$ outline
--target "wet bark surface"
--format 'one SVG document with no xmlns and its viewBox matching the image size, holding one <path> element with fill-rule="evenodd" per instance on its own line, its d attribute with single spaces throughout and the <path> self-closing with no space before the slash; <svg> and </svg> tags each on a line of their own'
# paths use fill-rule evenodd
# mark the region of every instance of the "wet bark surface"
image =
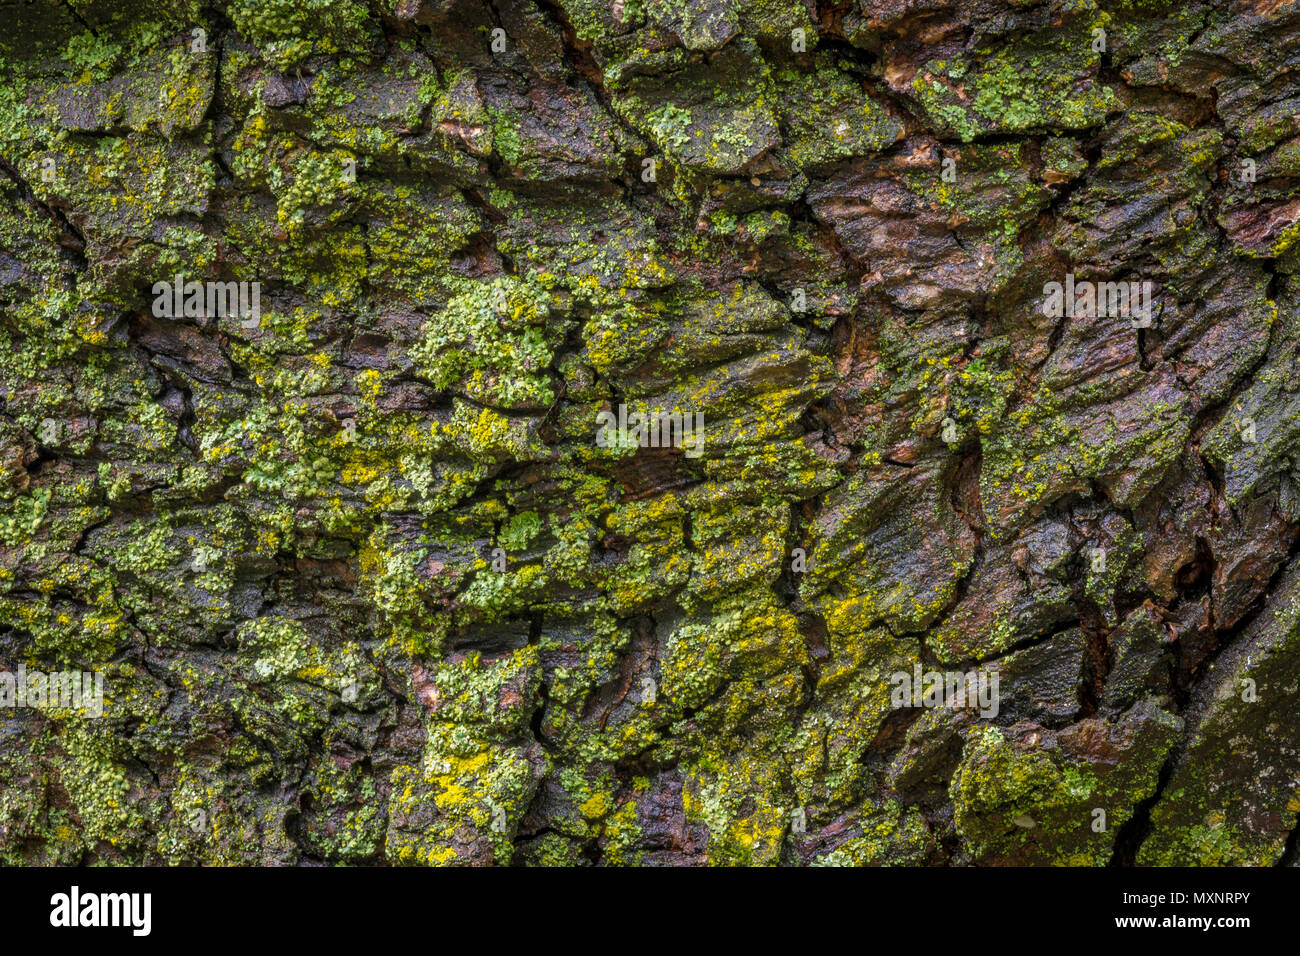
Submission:
<svg viewBox="0 0 1300 956">
<path fill-rule="evenodd" d="M 1300 11 L 1294 3 L 705 0 L 225 0 L 218 2 L 5 2 L 0 47 L 0 662 L 0 860 L 9 863 L 1294 865 L 1300 808 Z M 103 675 L 103 710 L 17 691 L 18 669 Z M 1072 293 L 1113 283 L 1135 292 L 1127 311 Z M 213 307 L 209 283 L 251 300 L 249 314 Z M 638 416 L 679 415 L 671 432 L 637 433 Z"/>
</svg>

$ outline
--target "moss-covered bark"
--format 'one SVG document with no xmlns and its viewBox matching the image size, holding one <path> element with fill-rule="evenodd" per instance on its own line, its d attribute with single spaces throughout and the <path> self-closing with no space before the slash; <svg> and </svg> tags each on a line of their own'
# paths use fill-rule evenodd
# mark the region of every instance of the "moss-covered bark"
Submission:
<svg viewBox="0 0 1300 956">
<path fill-rule="evenodd" d="M 915 864 L 1292 863 L 1300 797 L 1300 358 L 1300 10 L 1270 2 L 790 0 L 40 0 L 0 2 L 0 666 L 103 673 L 104 714 L 44 705 L 0 709 L 0 860 L 10 863 Z M 1002 674 L 998 713 L 895 705 L 896 675 L 985 668 Z M 1046 290 L 1066 281 L 1151 283 L 1153 318 L 1051 312 Z M 702 416 L 697 447 L 600 441 L 599 414 L 620 410 Z M 259 315 L 160 308 L 157 283 L 258 283 Z"/>
</svg>

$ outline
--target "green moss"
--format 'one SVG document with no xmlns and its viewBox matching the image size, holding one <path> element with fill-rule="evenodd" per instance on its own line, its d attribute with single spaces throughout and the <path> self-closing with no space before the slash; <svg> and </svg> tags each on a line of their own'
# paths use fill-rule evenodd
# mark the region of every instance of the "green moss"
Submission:
<svg viewBox="0 0 1300 956">
<path fill-rule="evenodd" d="M 471 283 L 449 303 L 445 312 L 427 325 L 422 341 L 412 351 L 412 358 L 434 386 L 442 390 L 456 384 L 471 398 L 505 407 L 545 407 L 555 399 L 547 371 L 553 357 L 552 331 L 548 327 L 547 291 L 536 278 L 526 281 L 499 279 L 489 284 Z"/>
</svg>

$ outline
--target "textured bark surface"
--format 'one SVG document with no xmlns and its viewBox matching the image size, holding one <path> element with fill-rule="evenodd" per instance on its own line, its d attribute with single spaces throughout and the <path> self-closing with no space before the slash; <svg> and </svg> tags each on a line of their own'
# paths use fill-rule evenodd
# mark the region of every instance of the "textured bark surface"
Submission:
<svg viewBox="0 0 1300 956">
<path fill-rule="evenodd" d="M 240 0 L 4 2 L 0 54 L 0 665 L 105 674 L 104 715 L 50 706 L 0 708 L 0 859 L 11 863 L 770 864 L 1293 864 L 1300 803 L 1300 255 L 1300 12 L 1294 3 L 986 0 L 451 0 Z M 999 713 L 893 705 L 894 675 L 979 668 L 1001 673 Z M 596 414 L 622 406 L 703 414 L 703 449 L 599 446 Z M 1047 283 L 1150 281 L 1154 320 L 1049 314 Z M 222 315 L 159 315 L 154 284 L 184 280 L 260 283 L 260 324 Z"/>
</svg>

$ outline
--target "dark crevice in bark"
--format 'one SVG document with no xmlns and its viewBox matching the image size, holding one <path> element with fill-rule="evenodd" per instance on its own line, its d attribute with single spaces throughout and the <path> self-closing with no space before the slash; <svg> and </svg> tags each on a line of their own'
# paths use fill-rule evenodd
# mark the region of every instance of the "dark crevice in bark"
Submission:
<svg viewBox="0 0 1300 956">
<path fill-rule="evenodd" d="M 1132 815 L 1120 828 L 1115 838 L 1114 849 L 1108 865 L 1112 867 L 1133 868 L 1136 864 L 1137 853 L 1151 832 L 1151 812 L 1160 801 L 1171 778 L 1181 752 L 1177 747 L 1166 759 L 1161 768 L 1154 793 L 1136 805 Z"/>
</svg>

